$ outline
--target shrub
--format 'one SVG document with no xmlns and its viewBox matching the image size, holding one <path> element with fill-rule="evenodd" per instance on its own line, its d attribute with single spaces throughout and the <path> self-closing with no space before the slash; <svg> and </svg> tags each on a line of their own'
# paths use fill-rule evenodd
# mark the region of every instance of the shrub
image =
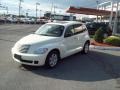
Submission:
<svg viewBox="0 0 120 90">
<path fill-rule="evenodd" d="M 109 37 L 105 39 L 104 38 L 104 43 L 115 46 L 120 46 L 120 37 L 118 36 L 111 36 Z"/>
<path fill-rule="evenodd" d="M 101 29 L 103 28 L 100 28 L 95 32 L 94 39 L 97 43 L 98 42 L 102 43 L 104 38 L 104 30 Z"/>
</svg>

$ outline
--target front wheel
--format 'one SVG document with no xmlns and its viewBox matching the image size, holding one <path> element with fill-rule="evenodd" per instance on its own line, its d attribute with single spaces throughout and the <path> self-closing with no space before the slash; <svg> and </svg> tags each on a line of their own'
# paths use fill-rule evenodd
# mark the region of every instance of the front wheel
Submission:
<svg viewBox="0 0 120 90">
<path fill-rule="evenodd" d="M 87 54 L 89 51 L 89 44 L 90 46 L 89 42 L 86 42 L 84 45 L 82 52 L 82 54 Z"/>
<path fill-rule="evenodd" d="M 51 68 L 55 67 L 57 64 L 59 59 L 59 55 L 57 51 L 53 51 L 49 53 L 47 57 L 45 65 L 47 66 L 45 67 Z"/>
</svg>

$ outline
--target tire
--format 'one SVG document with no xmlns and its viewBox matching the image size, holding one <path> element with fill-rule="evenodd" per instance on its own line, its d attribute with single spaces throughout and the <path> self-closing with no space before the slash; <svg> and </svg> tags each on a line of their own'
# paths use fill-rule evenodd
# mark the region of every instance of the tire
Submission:
<svg viewBox="0 0 120 90">
<path fill-rule="evenodd" d="M 84 45 L 82 52 L 82 54 L 87 54 L 89 51 L 89 44 L 90 46 L 89 42 L 86 42 Z"/>
<path fill-rule="evenodd" d="M 51 68 L 55 67 L 58 63 L 58 61 L 60 58 L 59 57 L 59 53 L 56 51 L 51 51 L 48 55 L 46 59 L 45 65 L 47 68 Z"/>
</svg>

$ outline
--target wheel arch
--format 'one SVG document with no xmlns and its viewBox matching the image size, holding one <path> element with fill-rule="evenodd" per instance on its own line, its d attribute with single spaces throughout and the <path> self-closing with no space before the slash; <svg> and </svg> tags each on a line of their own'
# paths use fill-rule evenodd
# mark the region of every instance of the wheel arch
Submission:
<svg viewBox="0 0 120 90">
<path fill-rule="evenodd" d="M 84 43 L 89 43 L 90 46 L 90 40 L 88 40 Z"/>
<path fill-rule="evenodd" d="M 61 57 L 61 53 L 59 49 L 57 48 L 53 48 L 55 49 L 51 49 L 48 53 L 48 56 L 51 52 L 56 51 L 58 54 L 60 59 Z"/>
</svg>

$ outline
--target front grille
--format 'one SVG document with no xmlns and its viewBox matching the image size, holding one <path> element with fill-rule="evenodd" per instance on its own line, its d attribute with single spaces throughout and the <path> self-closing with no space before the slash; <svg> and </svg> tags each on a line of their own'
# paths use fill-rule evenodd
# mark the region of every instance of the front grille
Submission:
<svg viewBox="0 0 120 90">
<path fill-rule="evenodd" d="M 33 63 L 33 61 L 23 60 L 20 55 L 15 54 L 14 57 L 22 62 L 29 63 Z"/>
<path fill-rule="evenodd" d="M 28 63 L 33 63 L 33 61 L 23 60 L 22 59 L 19 61 L 23 62 Z"/>
</svg>

